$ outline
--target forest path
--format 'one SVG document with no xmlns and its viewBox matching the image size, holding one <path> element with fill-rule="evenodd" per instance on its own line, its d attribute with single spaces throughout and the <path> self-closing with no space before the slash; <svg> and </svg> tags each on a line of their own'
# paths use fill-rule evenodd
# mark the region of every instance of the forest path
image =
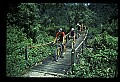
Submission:
<svg viewBox="0 0 120 82">
<path fill-rule="evenodd" d="M 51 56 L 46 59 L 41 63 L 43 64 L 40 64 L 31 68 L 29 72 L 23 75 L 22 77 L 58 77 L 56 78 L 66 77 L 66 74 L 69 69 L 71 65 L 71 41 L 68 41 L 67 45 L 66 43 L 66 54 L 64 54 L 64 58 L 60 58 L 59 57 L 58 62 L 53 61 L 53 58 Z M 73 46 L 76 48 L 84 38 L 85 36 L 85 34 L 82 34 L 76 41 L 75 45 Z"/>
</svg>

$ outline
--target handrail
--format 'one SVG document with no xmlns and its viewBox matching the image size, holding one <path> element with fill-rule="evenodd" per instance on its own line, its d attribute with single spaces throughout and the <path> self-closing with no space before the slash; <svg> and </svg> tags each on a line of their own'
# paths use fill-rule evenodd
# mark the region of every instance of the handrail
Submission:
<svg viewBox="0 0 120 82">
<path fill-rule="evenodd" d="M 70 32 L 66 35 L 67 37 L 70 33 Z"/>
<path fill-rule="evenodd" d="M 86 32 L 85 38 L 83 40 L 78 46 L 75 50 L 75 51 L 79 48 L 86 38 L 87 37 L 87 33 Z"/>
<path fill-rule="evenodd" d="M 45 44 L 41 44 L 34 46 L 28 46 L 28 48 L 36 48 L 40 46 L 44 46 L 52 43 L 53 41 L 50 42 Z"/>
</svg>

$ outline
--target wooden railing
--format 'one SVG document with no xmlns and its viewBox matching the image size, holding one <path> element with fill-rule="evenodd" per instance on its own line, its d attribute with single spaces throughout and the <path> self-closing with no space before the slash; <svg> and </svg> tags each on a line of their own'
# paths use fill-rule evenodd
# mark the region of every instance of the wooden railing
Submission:
<svg viewBox="0 0 120 82">
<path fill-rule="evenodd" d="M 88 29 L 85 34 L 85 37 L 84 38 L 77 47 L 72 49 L 71 54 L 71 70 L 73 73 L 73 67 L 72 69 L 73 65 L 74 65 L 78 63 L 79 61 L 79 55 L 83 54 L 83 46 L 87 44 L 87 39 Z"/>
</svg>

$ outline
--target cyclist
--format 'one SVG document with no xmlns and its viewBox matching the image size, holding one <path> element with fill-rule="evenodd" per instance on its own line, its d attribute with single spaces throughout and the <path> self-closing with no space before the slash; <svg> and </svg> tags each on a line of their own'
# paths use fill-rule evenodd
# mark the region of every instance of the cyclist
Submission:
<svg viewBox="0 0 120 82">
<path fill-rule="evenodd" d="M 84 24 L 82 22 L 81 26 L 81 30 L 83 33 L 84 29 Z"/>
<path fill-rule="evenodd" d="M 70 36 L 69 36 L 72 40 L 73 38 L 74 43 L 76 39 L 75 38 L 76 35 L 75 30 L 74 28 L 71 28 Z"/>
<path fill-rule="evenodd" d="M 83 31 L 86 31 L 86 27 L 87 28 L 84 24 L 83 29 Z"/>
<path fill-rule="evenodd" d="M 76 35 L 75 30 L 76 29 L 72 28 L 71 27 L 70 36 L 69 35 L 70 39 L 73 39 L 72 45 L 73 43 L 72 48 L 75 48 L 73 46 L 76 40 Z"/>
<path fill-rule="evenodd" d="M 65 33 L 61 27 L 57 33 L 56 32 L 56 37 L 54 41 L 55 44 L 56 42 L 56 41 L 59 37 L 59 40 L 58 40 L 62 46 L 62 52 L 64 52 L 64 53 L 60 55 L 61 58 L 65 57 L 62 55 L 65 54 L 65 37 Z"/>
<path fill-rule="evenodd" d="M 82 24 L 84 23 L 79 23 L 81 24 L 77 23 L 78 31 L 81 35 L 81 31 L 82 32 L 86 30 L 86 26 L 84 25 Z"/>
<path fill-rule="evenodd" d="M 81 34 L 82 28 L 81 22 L 80 24 L 78 23 L 77 23 L 78 33 Z"/>
</svg>

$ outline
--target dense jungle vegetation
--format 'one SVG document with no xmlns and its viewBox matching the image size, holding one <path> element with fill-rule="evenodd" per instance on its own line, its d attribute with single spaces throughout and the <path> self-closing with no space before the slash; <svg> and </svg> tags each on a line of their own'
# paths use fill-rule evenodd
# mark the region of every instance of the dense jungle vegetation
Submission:
<svg viewBox="0 0 120 82">
<path fill-rule="evenodd" d="M 17 77 L 22 75 L 23 74 L 31 67 L 53 53 L 50 46 L 41 46 L 37 48 L 32 48 L 28 50 L 28 59 L 26 62 L 25 55 L 25 49 L 27 45 L 29 46 L 33 46 L 39 44 L 43 44 L 48 43 L 54 40 L 55 36 L 55 34 L 60 27 L 62 27 L 67 35 L 68 31 L 69 32 L 71 27 L 76 27 L 77 22 L 81 22 L 85 25 L 86 25 L 89 30 L 88 39 L 86 48 L 84 48 L 84 52 L 83 55 L 81 55 L 79 64 L 77 64 L 73 66 L 74 70 L 73 77 L 88 78 L 95 78 L 93 77 L 102 78 L 112 78 L 117 77 L 118 73 L 118 64 L 117 66 L 118 58 L 118 9 L 118 5 L 114 3 L 108 3 L 110 4 L 104 3 L 22 3 L 14 4 L 8 4 L 6 21 L 7 25 L 6 27 L 7 29 L 6 34 L 7 32 L 6 51 L 6 76 L 13 77 Z M 93 51 L 89 51 L 92 47 Z"/>
</svg>

